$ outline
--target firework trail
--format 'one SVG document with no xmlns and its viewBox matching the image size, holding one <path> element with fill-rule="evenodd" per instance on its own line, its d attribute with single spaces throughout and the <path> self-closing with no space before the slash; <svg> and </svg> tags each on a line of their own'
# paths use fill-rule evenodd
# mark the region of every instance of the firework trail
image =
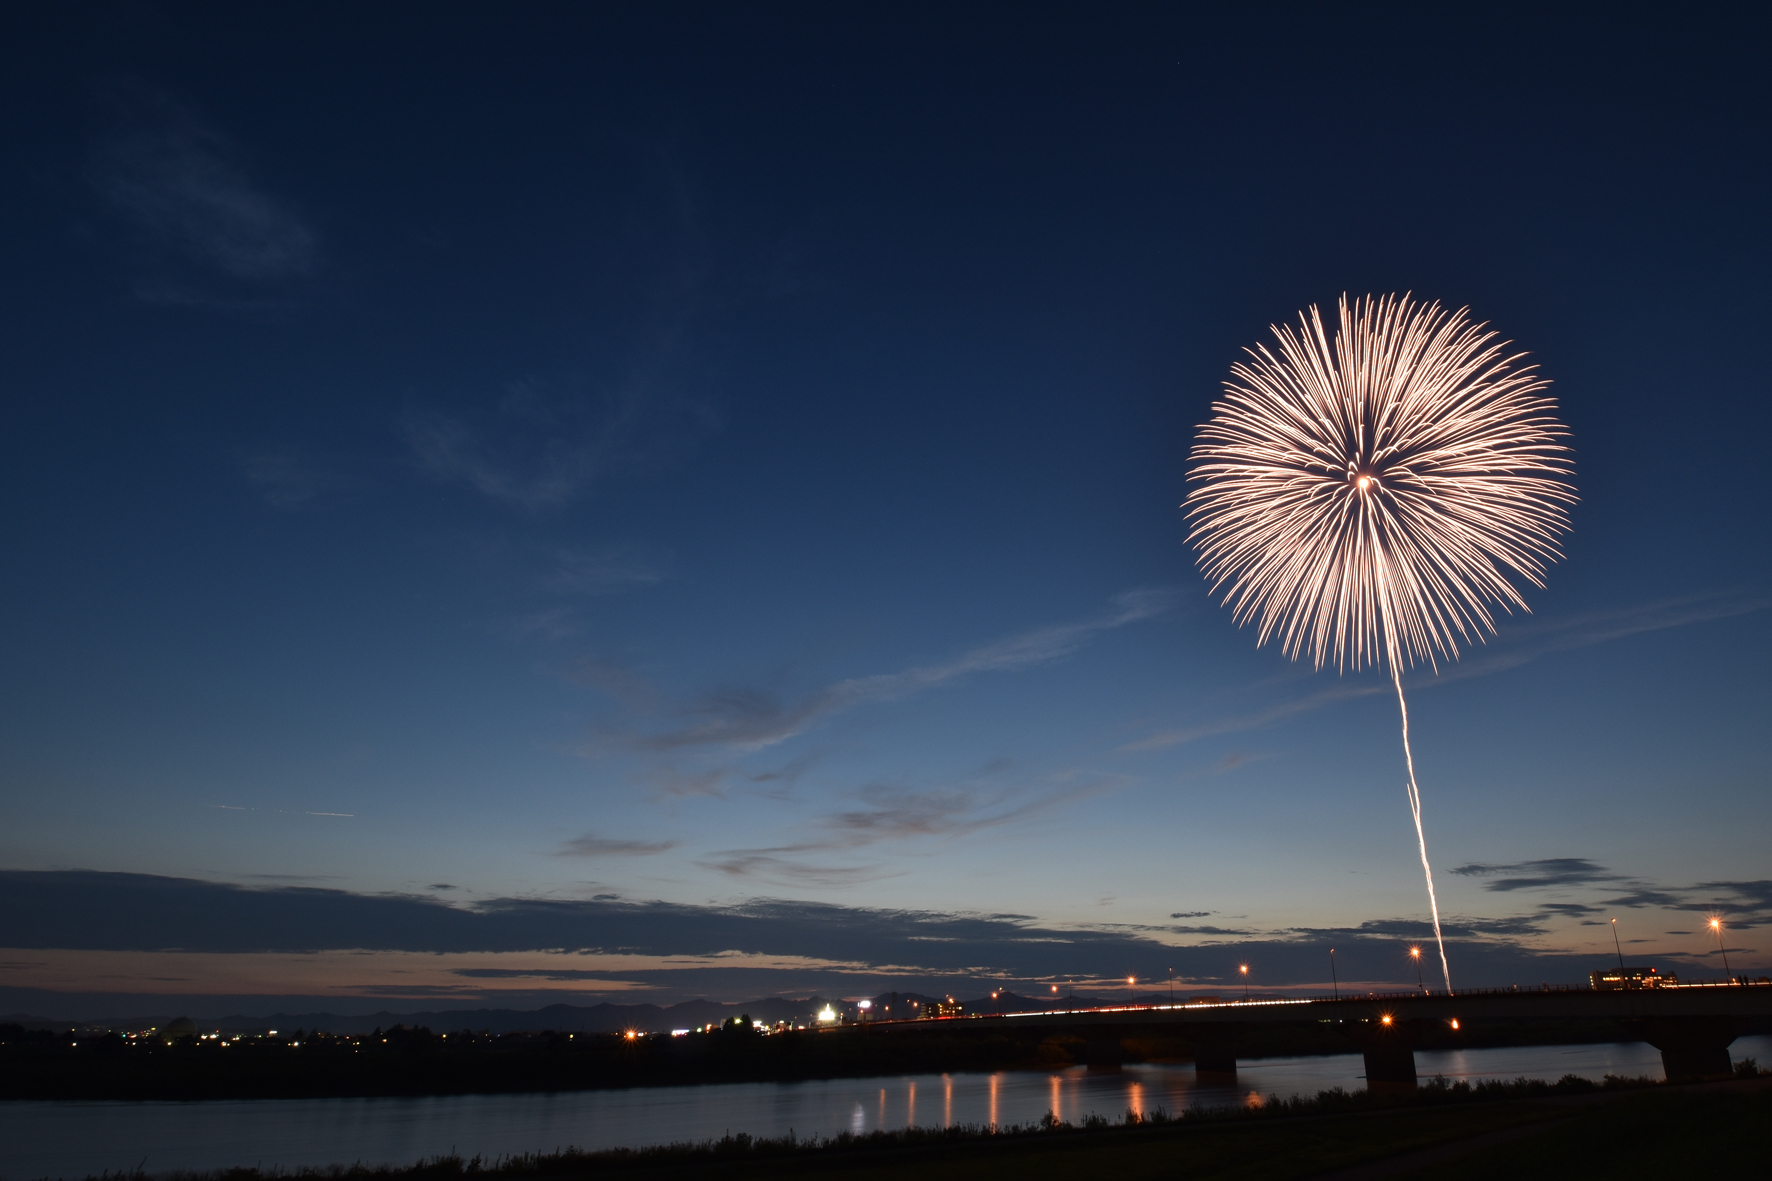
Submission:
<svg viewBox="0 0 1772 1181">
<path fill-rule="evenodd" d="M 1317 669 L 1331 660 L 1342 671 L 1387 665 L 1399 698 L 1410 801 L 1448 994 L 1451 986 L 1422 821 L 1401 673 L 1421 660 L 1434 667 L 1496 630 L 1491 607 L 1528 609 L 1510 574 L 1541 587 L 1576 497 L 1566 437 L 1544 380 L 1485 325 L 1406 295 L 1339 301 L 1339 324 L 1331 336 L 1315 305 L 1236 365 L 1193 448 L 1187 511 L 1202 570 L 1240 625 L 1258 620 L 1258 645 L 1275 638 L 1294 661 L 1308 650 Z"/>
</svg>

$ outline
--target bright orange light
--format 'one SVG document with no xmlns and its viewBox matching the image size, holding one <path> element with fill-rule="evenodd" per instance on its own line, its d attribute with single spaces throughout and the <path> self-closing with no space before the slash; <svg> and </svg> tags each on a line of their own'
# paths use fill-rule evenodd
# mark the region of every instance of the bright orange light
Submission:
<svg viewBox="0 0 1772 1181">
<path fill-rule="evenodd" d="M 1420 954 L 1420 950 L 1417 946 L 1410 949 L 1410 954 L 1412 957 L 1419 958 Z"/>
<path fill-rule="evenodd" d="M 1357 478 L 1357 485 L 1360 490 L 1365 490 L 1369 487 L 1371 480 L 1369 476 L 1362 475 Z"/>
<path fill-rule="evenodd" d="M 1389 1015 L 1384 1015 L 1381 1019 L 1383 1025 L 1388 1025 L 1392 1024 L 1392 1017 Z"/>
<path fill-rule="evenodd" d="M 1240 972 L 1246 975 L 1249 969 L 1247 965 L 1240 965 Z"/>
<path fill-rule="evenodd" d="M 1059 991 L 1057 985 L 1051 986 L 1051 991 L 1055 993 Z"/>
<path fill-rule="evenodd" d="M 1713 930 L 1718 929 L 1720 925 L 1720 921 L 1714 918 L 1709 921 L 1709 925 Z"/>
<path fill-rule="evenodd" d="M 637 1038 L 637 1032 L 633 1030 L 625 1031 L 625 1037 L 629 1040 L 633 1040 Z"/>
<path fill-rule="evenodd" d="M 1451 1028 L 1455 1030 L 1459 1029 L 1460 1025 L 1458 1019 L 1454 1018 L 1450 1021 Z"/>
<path fill-rule="evenodd" d="M 1135 983 L 1135 977 L 1128 977 L 1127 982 L 1129 986 Z"/>
</svg>

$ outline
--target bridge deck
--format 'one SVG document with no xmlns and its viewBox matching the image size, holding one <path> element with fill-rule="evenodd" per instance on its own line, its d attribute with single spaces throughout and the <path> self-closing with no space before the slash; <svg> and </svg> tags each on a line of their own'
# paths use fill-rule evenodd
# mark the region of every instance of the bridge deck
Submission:
<svg viewBox="0 0 1772 1181">
<path fill-rule="evenodd" d="M 1370 1020 L 1390 1016 L 1395 1020 L 1629 1019 L 1716 1016 L 1748 1017 L 1772 1015 L 1772 985 L 1756 983 L 1606 991 L 1583 988 L 1475 990 L 1450 996 L 1415 993 L 1299 998 L 1262 998 L 1214 1003 L 1186 1002 L 871 1022 L 864 1027 L 884 1032 L 967 1028 L 982 1031 L 992 1026 L 1026 1027 L 1133 1026 Z"/>
</svg>

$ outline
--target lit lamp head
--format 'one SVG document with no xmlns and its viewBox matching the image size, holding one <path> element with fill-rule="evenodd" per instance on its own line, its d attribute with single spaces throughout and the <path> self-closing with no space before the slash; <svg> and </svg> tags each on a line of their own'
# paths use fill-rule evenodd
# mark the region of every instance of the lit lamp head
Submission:
<svg viewBox="0 0 1772 1181">
<path fill-rule="evenodd" d="M 1411 947 L 1409 954 L 1414 958 L 1419 959 L 1420 955 L 1420 951 L 1419 947 Z"/>
</svg>

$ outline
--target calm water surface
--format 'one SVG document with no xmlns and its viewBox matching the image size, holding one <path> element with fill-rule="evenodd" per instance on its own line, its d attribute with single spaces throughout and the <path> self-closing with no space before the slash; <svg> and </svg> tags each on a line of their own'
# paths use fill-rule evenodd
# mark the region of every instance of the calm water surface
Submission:
<svg viewBox="0 0 1772 1181">
<path fill-rule="evenodd" d="M 1359 1055 L 1243 1060 L 1235 1087 L 1200 1085 L 1191 1065 L 1135 1065 L 1119 1073 L 1009 1072 L 615 1090 L 558 1094 L 265 1101 L 0 1103 L 0 1180 L 83 1177 L 105 1171 L 320 1166 L 336 1163 L 401 1164 L 449 1152 L 488 1157 L 572 1147 L 594 1149 L 716 1138 L 728 1132 L 770 1137 L 965 1123 L 1032 1124 L 1048 1110 L 1071 1122 L 1094 1112 L 1117 1119 L 1129 1108 L 1177 1113 L 1192 1107 L 1259 1103 L 1265 1095 L 1311 1095 L 1331 1087 L 1363 1087 Z M 1419 1075 L 1464 1079 L 1662 1074 L 1658 1051 L 1643 1043 L 1416 1052 Z M 1735 1042 L 1731 1056 L 1772 1063 L 1772 1037 L 1750 1037 Z"/>
</svg>

